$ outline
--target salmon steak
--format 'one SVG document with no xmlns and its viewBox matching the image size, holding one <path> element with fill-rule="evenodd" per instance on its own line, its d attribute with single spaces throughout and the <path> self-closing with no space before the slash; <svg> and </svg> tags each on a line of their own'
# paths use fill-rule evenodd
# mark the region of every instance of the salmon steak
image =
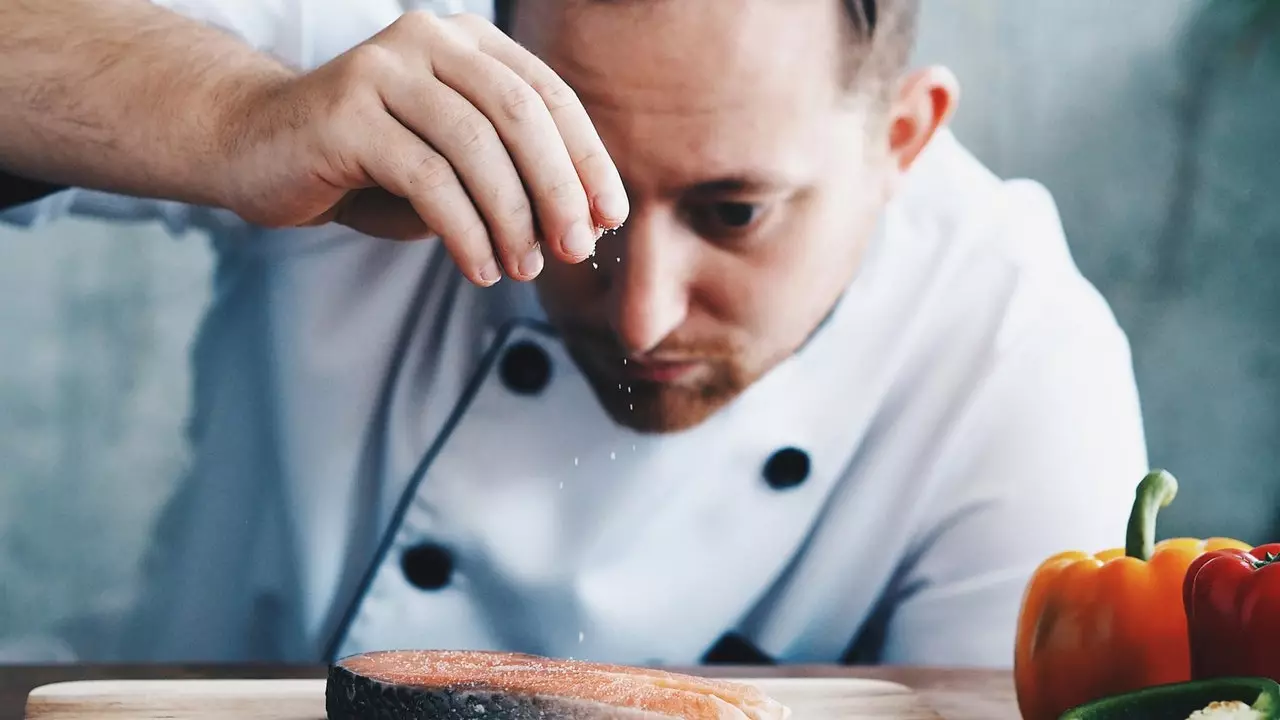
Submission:
<svg viewBox="0 0 1280 720">
<path fill-rule="evenodd" d="M 328 720 L 670 720 L 787 720 L 791 710 L 752 685 L 637 667 L 548 658 L 524 654 L 476 651 L 393 650 L 354 655 L 335 662 L 329 669 L 326 688 L 326 708 Z"/>
</svg>

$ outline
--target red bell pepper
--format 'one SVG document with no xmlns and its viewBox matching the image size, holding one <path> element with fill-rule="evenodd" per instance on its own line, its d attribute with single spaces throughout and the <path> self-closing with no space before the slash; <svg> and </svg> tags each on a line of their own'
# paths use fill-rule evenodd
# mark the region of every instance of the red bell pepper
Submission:
<svg viewBox="0 0 1280 720">
<path fill-rule="evenodd" d="M 1264 677 L 1280 681 L 1280 542 L 1256 547 L 1250 551 L 1227 549 L 1206 553 L 1195 560 L 1189 567 L 1183 583 L 1183 602 L 1188 624 L 1192 678 L 1199 679 L 1230 677 Z"/>
</svg>

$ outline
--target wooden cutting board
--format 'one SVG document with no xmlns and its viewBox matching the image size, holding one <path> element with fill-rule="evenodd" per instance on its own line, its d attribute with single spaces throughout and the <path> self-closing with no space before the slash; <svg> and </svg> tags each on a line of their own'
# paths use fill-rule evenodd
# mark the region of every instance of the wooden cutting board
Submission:
<svg viewBox="0 0 1280 720">
<path fill-rule="evenodd" d="M 61 683 L 35 688 L 28 697 L 25 717 L 29 720 L 86 720 L 93 718 L 125 720 L 324 720 L 324 680 L 203 680 L 119 681 L 108 680 Z M 885 681 L 862 679 L 807 679 L 746 679 L 792 709 L 794 720 L 940 720 L 938 716 L 908 687 Z"/>
</svg>

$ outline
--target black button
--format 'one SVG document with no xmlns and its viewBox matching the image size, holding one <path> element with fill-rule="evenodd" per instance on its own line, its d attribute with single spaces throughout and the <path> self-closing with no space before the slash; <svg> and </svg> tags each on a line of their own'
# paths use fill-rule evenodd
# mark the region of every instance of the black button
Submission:
<svg viewBox="0 0 1280 720">
<path fill-rule="evenodd" d="M 769 485 L 775 489 L 788 489 L 797 486 L 806 480 L 810 472 L 810 460 L 808 454 L 796 448 L 784 448 L 774 453 L 764 466 L 764 476 Z"/>
<path fill-rule="evenodd" d="M 525 395 L 533 395 L 542 391 L 550 381 L 551 369 L 550 359 L 544 350 L 532 342 L 521 342 L 509 348 L 502 359 L 500 366 L 500 376 L 505 385 L 514 392 Z"/>
<path fill-rule="evenodd" d="M 720 638 L 716 644 L 703 655 L 702 664 L 709 665 L 773 665 L 775 661 L 738 633 L 728 633 Z"/>
<path fill-rule="evenodd" d="M 403 572 L 410 583 L 422 590 L 436 590 L 448 585 L 453 569 L 453 562 L 451 554 L 446 548 L 437 544 L 428 543 L 412 547 L 404 552 L 401 563 Z"/>
</svg>

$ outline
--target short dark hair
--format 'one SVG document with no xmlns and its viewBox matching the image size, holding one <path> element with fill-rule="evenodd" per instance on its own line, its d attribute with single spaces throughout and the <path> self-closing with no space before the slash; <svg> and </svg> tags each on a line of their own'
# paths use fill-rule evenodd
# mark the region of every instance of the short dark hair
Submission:
<svg viewBox="0 0 1280 720">
<path fill-rule="evenodd" d="M 878 92 L 887 88 L 907 64 L 915 44 L 920 0 L 841 0 L 847 16 L 850 42 L 843 69 L 846 84 L 851 87 L 869 86 Z M 506 32 L 510 31 L 510 20 L 516 0 L 494 0 L 495 24 Z"/>
<path fill-rule="evenodd" d="M 842 0 L 849 22 L 845 26 L 851 30 L 844 66 L 845 83 L 851 87 L 869 87 L 875 91 L 887 90 L 909 61 L 916 41 L 920 0 Z"/>
</svg>

